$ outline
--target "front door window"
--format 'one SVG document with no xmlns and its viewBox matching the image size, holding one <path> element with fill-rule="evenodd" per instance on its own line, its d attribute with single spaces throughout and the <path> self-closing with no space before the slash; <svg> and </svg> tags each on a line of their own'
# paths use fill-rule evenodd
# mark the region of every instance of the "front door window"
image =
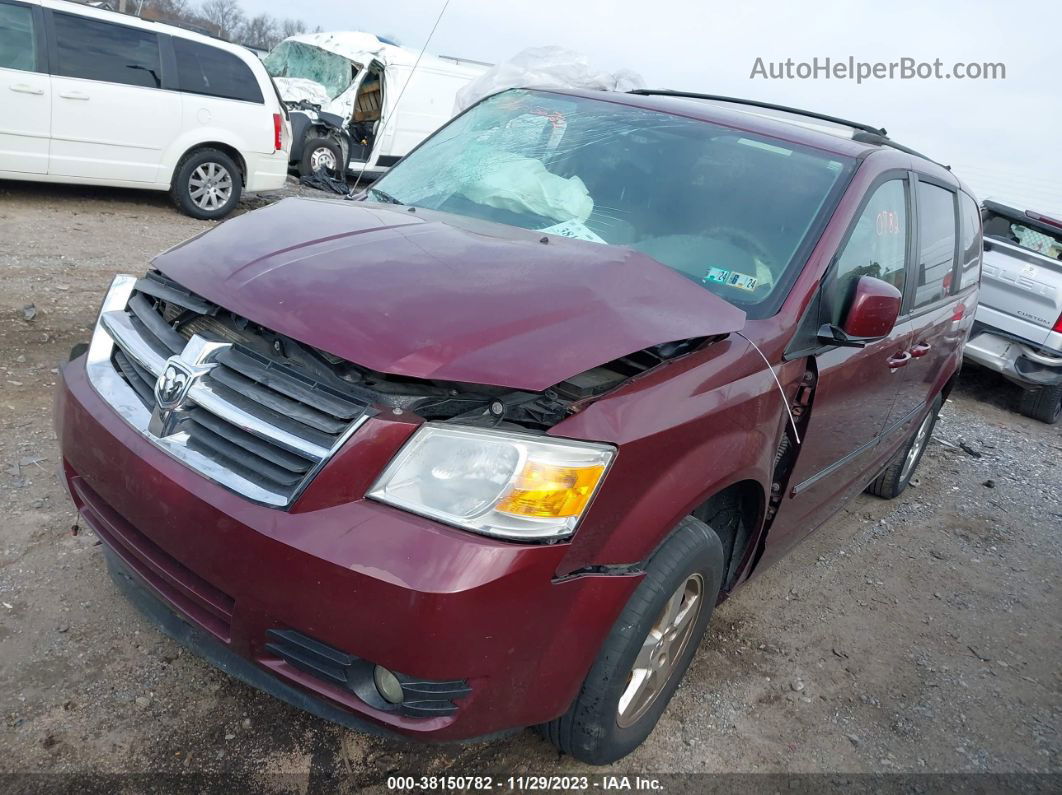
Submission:
<svg viewBox="0 0 1062 795">
<path fill-rule="evenodd" d="M 908 225 L 905 181 L 897 179 L 886 182 L 877 188 L 863 210 L 838 260 L 827 296 L 831 323 L 841 326 L 856 283 L 862 275 L 880 279 L 894 286 L 902 293 L 905 281 Z"/>
</svg>

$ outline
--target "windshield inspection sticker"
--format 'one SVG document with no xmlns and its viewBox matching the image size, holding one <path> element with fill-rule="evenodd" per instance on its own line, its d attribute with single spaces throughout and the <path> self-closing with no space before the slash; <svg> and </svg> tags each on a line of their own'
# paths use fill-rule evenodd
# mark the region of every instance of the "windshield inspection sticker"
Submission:
<svg viewBox="0 0 1062 795">
<path fill-rule="evenodd" d="M 606 243 L 606 241 L 591 230 L 584 224 L 577 220 L 573 219 L 568 221 L 559 223 L 543 229 L 537 230 L 545 233 L 598 243 Z"/>
<path fill-rule="evenodd" d="M 747 291 L 751 291 L 755 290 L 758 284 L 758 280 L 754 277 L 749 276 L 717 267 L 711 267 L 702 279 L 703 283 L 712 282 L 723 284 Z"/>
</svg>

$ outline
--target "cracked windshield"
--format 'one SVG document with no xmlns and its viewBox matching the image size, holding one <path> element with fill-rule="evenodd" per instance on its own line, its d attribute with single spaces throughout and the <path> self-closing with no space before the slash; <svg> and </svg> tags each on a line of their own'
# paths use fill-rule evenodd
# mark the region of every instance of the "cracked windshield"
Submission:
<svg viewBox="0 0 1062 795">
<path fill-rule="evenodd" d="M 370 189 L 370 198 L 433 209 L 591 242 L 627 246 L 644 253 L 755 315 L 778 297 L 798 254 L 814 241 L 824 207 L 832 204 L 852 167 L 849 161 L 783 142 L 687 118 L 600 101 L 515 89 L 484 100 L 431 138 Z"/>
</svg>

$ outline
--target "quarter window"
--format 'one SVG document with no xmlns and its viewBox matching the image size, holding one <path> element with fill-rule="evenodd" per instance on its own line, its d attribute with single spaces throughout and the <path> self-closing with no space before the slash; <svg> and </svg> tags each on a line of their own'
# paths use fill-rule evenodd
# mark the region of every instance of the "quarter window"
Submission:
<svg viewBox="0 0 1062 795">
<path fill-rule="evenodd" d="M 828 293 L 831 322 L 840 326 L 857 280 L 863 276 L 870 276 L 885 281 L 903 292 L 906 272 L 908 213 L 904 180 L 897 179 L 886 182 L 877 188 L 862 212 L 846 245 L 838 259 L 835 272 Z"/>
<path fill-rule="evenodd" d="M 262 103 L 263 97 L 259 84 L 251 70 L 243 61 L 233 54 L 215 47 L 180 38 L 172 38 L 177 61 L 178 83 L 180 90 L 203 95 Z"/>
<path fill-rule="evenodd" d="M 961 233 L 961 267 L 959 288 L 963 288 L 975 283 L 980 279 L 982 252 L 981 221 L 978 208 L 973 199 L 964 193 L 960 193 Z"/>
<path fill-rule="evenodd" d="M 122 25 L 118 25 L 78 16 L 56 13 L 54 18 L 58 60 L 56 72 L 63 76 L 154 88 L 161 86 L 161 71 L 157 34 Z"/>
<path fill-rule="evenodd" d="M 36 71 L 36 49 L 32 18 L 32 12 L 29 7 L 0 4 L 0 68 L 28 71 Z"/>
<path fill-rule="evenodd" d="M 917 309 L 947 296 L 951 291 L 955 259 L 956 233 L 955 193 L 931 184 L 918 182 L 917 199 L 919 227 L 919 250 L 915 296 L 913 308 Z"/>
</svg>

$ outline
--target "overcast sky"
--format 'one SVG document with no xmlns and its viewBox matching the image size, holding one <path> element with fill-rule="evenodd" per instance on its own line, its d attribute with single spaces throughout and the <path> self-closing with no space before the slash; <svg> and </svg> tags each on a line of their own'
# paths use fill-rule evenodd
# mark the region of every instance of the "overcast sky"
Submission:
<svg viewBox="0 0 1062 795">
<path fill-rule="evenodd" d="M 825 112 L 885 127 L 892 138 L 949 165 L 983 197 L 992 196 L 1062 216 L 1062 4 L 1048 0 L 1019 4 L 980 0 L 940 0 L 932 4 L 910 0 L 863 0 L 797 3 L 784 0 L 746 0 L 742 3 L 678 0 L 452 0 L 427 51 L 493 62 L 503 61 L 524 47 L 556 44 L 588 54 L 597 69 L 629 68 L 641 74 L 648 85 L 761 99 Z M 388 0 L 378 3 L 343 0 L 241 0 L 247 12 L 300 17 L 311 27 L 320 25 L 326 30 L 359 30 L 396 37 L 406 47 L 421 48 L 444 0 Z M 749 79 L 757 56 L 766 62 L 850 57 L 866 61 L 894 61 L 906 56 L 928 63 L 939 57 L 948 71 L 955 62 L 1005 63 L 1006 80 L 877 80 L 857 85 L 854 81 Z"/>
</svg>

